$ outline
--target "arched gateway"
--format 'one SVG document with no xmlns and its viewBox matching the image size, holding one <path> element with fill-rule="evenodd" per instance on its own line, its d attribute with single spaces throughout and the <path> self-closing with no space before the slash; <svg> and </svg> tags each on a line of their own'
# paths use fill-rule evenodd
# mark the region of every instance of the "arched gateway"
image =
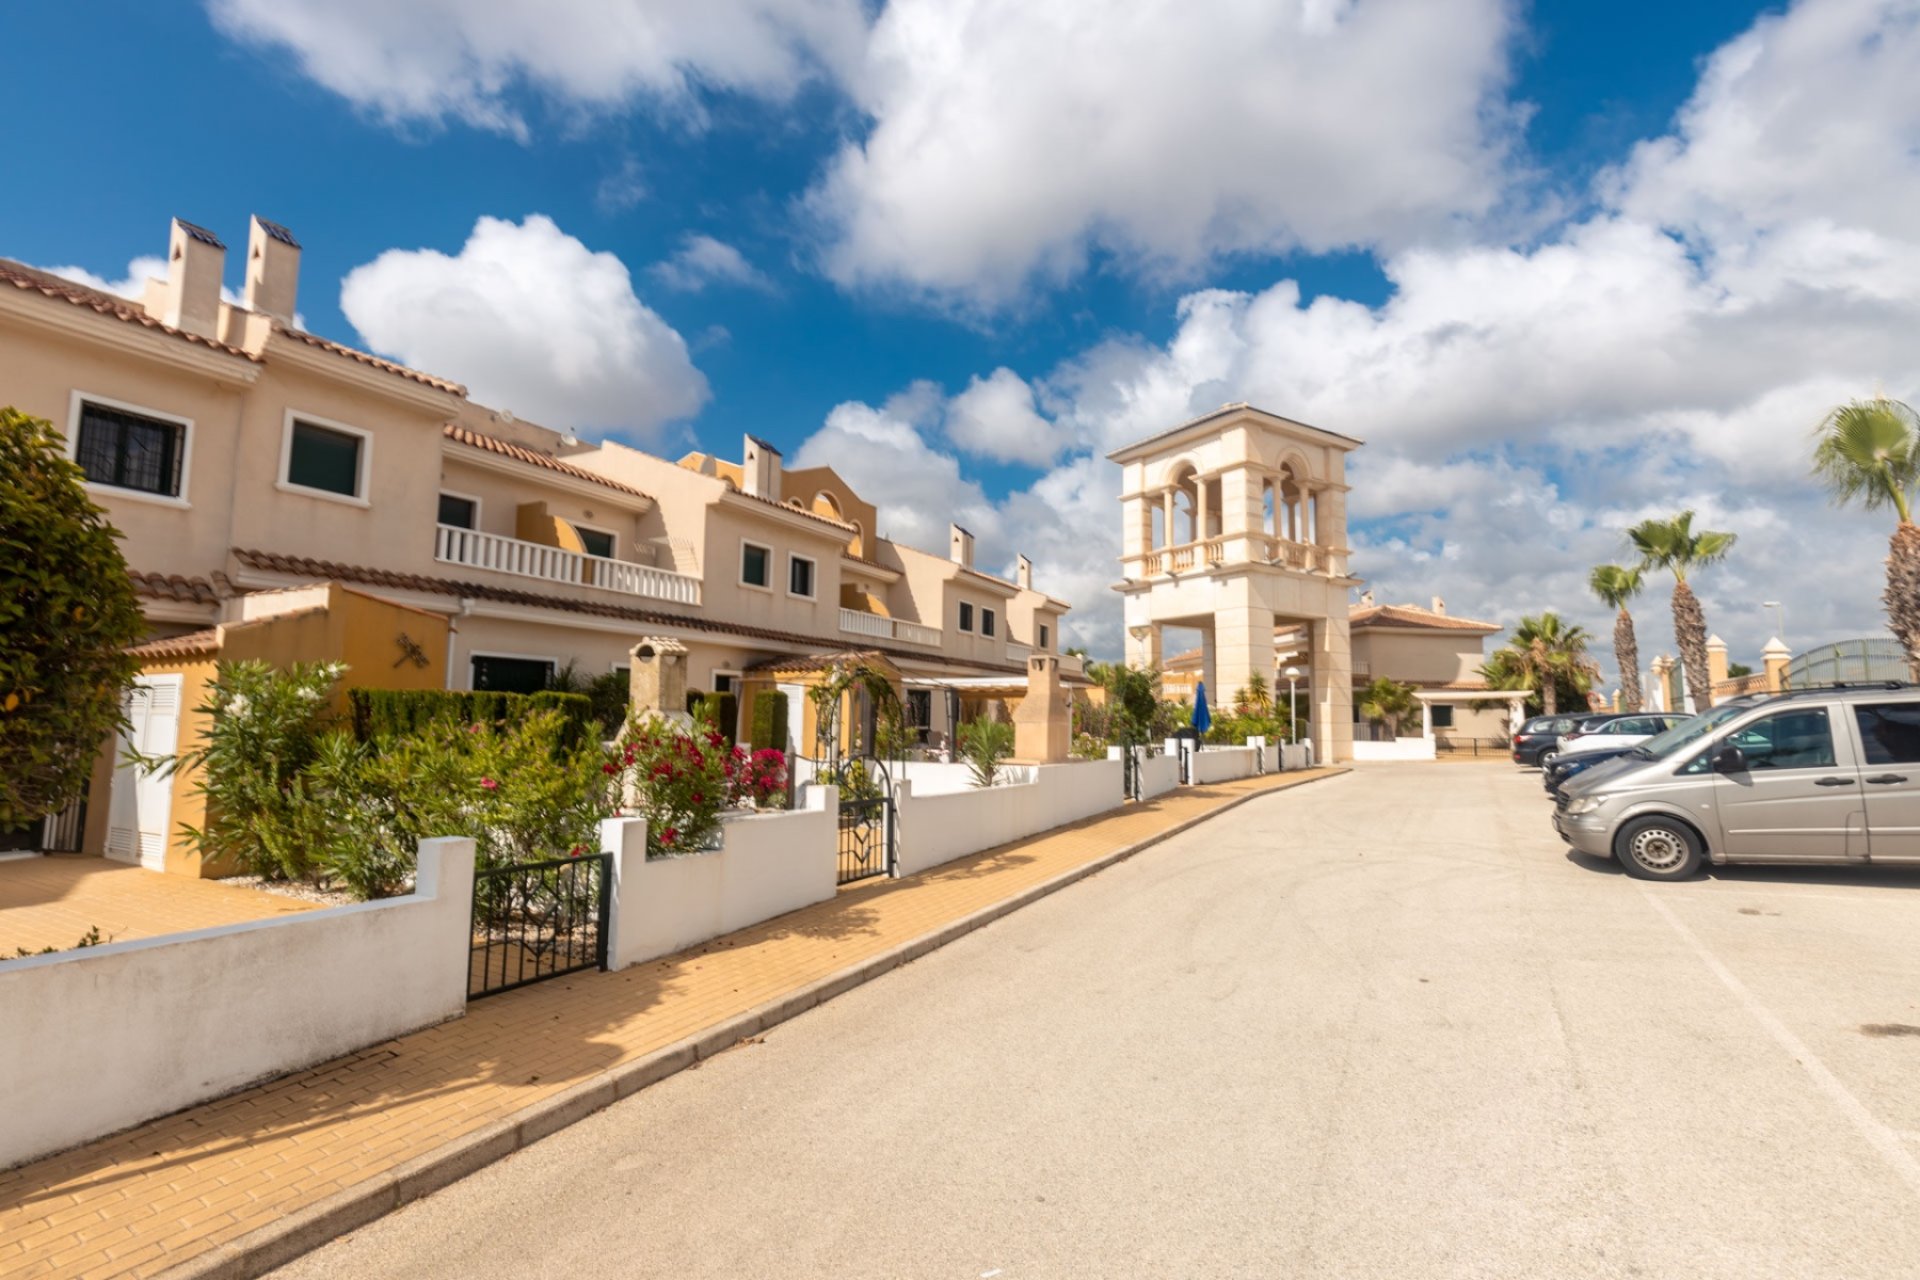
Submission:
<svg viewBox="0 0 1920 1280">
<path fill-rule="evenodd" d="M 1309 641 L 1307 713 L 1318 761 L 1350 758 L 1353 720 L 1348 615 L 1349 590 L 1360 582 L 1348 574 L 1345 456 L 1362 442 L 1237 403 L 1107 455 L 1123 468 L 1121 495 L 1124 518 L 1122 593 L 1129 663 L 1158 666 L 1164 660 L 1163 627 L 1193 628 L 1202 634 L 1202 672 L 1211 698 L 1222 704 L 1257 671 L 1275 685 L 1275 627 L 1292 623 L 1304 627 Z"/>
</svg>

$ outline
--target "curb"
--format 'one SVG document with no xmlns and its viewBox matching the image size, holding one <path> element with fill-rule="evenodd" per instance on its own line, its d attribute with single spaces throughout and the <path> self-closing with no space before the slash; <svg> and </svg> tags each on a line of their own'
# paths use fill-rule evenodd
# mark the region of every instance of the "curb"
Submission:
<svg viewBox="0 0 1920 1280">
<path fill-rule="evenodd" d="M 1249 802 L 1350 772 L 1342 767 L 1287 786 L 1251 792 L 1058 875 L 904 943 L 631 1062 L 620 1065 L 440 1147 L 159 1273 L 159 1280 L 251 1280 L 483 1168 L 750 1037 L 851 990 L 1043 898 Z"/>
</svg>

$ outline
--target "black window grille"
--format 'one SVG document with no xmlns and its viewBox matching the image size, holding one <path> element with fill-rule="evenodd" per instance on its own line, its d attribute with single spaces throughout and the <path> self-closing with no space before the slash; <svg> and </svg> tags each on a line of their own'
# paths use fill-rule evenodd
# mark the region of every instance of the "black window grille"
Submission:
<svg viewBox="0 0 1920 1280">
<path fill-rule="evenodd" d="M 90 482 L 162 496 L 180 496 L 185 428 L 181 425 L 91 403 L 83 403 L 76 445 L 76 460 Z"/>
</svg>

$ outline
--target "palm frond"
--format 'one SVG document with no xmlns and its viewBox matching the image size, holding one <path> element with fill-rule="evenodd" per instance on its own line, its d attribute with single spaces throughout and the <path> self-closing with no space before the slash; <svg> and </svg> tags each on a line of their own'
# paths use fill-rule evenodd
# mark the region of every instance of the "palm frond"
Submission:
<svg viewBox="0 0 1920 1280">
<path fill-rule="evenodd" d="M 1920 415 L 1904 403 L 1884 398 L 1853 402 L 1834 408 L 1816 429 L 1812 463 L 1813 474 L 1824 482 L 1837 503 L 1844 506 L 1857 500 L 1867 510 L 1893 505 L 1905 520 L 1916 487 L 1920 487 Z"/>
</svg>

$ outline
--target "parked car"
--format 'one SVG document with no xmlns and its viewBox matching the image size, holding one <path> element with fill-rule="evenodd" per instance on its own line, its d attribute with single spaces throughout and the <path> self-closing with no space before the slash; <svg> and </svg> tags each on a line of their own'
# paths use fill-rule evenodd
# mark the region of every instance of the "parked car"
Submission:
<svg viewBox="0 0 1920 1280">
<path fill-rule="evenodd" d="M 1630 752 L 1635 744 L 1570 754 L 1564 753 L 1555 755 L 1550 761 L 1542 761 L 1541 770 L 1543 789 L 1550 795 L 1556 795 L 1567 782 L 1597 765 L 1622 758 Z"/>
<path fill-rule="evenodd" d="M 1536 716 L 1523 723 L 1513 734 L 1511 756 L 1513 763 L 1524 766 L 1535 766 L 1539 764 L 1541 755 L 1554 746 L 1562 735 L 1574 731 L 1578 718 L 1572 715 Z"/>
<path fill-rule="evenodd" d="M 1556 832 L 1582 854 L 1615 858 L 1631 876 L 1653 880 L 1681 880 L 1708 863 L 1920 864 L 1920 688 L 1899 683 L 1802 690 L 1734 699 L 1638 745 L 1614 761 L 1592 767 L 1562 786 L 1553 819 Z"/>
<path fill-rule="evenodd" d="M 1684 715 L 1664 713 L 1629 713 L 1611 715 L 1584 723 L 1572 733 L 1562 737 L 1552 752 L 1557 760 L 1570 755 L 1592 751 L 1622 750 L 1676 726 L 1688 718 Z"/>
</svg>

